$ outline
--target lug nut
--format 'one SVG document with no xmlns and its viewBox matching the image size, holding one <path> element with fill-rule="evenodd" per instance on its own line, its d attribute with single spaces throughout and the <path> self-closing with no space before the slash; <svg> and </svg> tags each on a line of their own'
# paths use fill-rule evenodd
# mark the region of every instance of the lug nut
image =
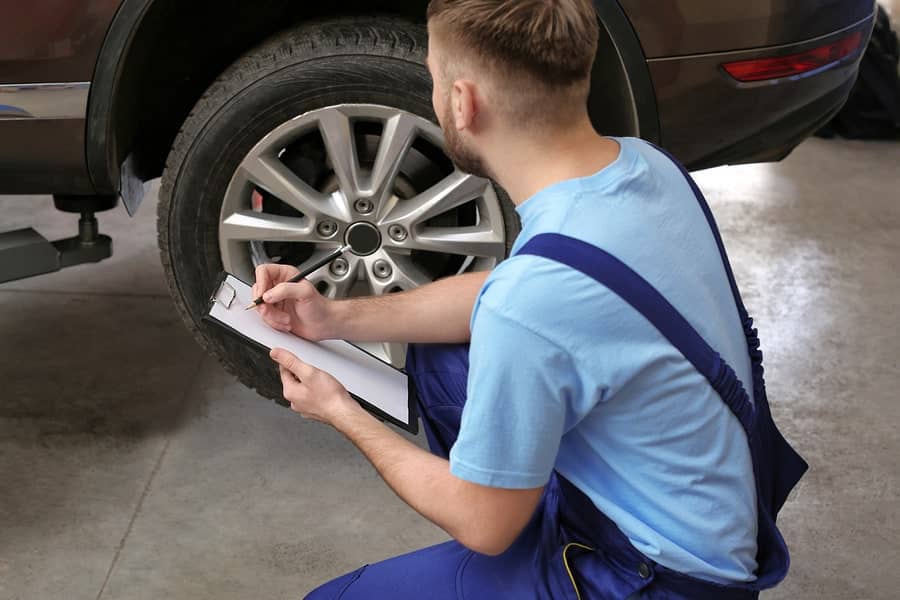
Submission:
<svg viewBox="0 0 900 600">
<path fill-rule="evenodd" d="M 404 241 L 407 238 L 408 234 L 405 228 L 399 225 L 393 225 L 389 227 L 388 232 L 389 236 L 395 241 L 400 242 Z"/>
<path fill-rule="evenodd" d="M 372 212 L 374 206 L 371 200 L 363 198 L 356 201 L 354 206 L 356 211 L 361 214 L 368 214 Z"/>
<path fill-rule="evenodd" d="M 385 279 L 389 278 L 392 274 L 392 268 L 390 264 L 385 260 L 381 259 L 376 261 L 373 266 L 373 271 L 375 276 L 380 279 Z"/>
<path fill-rule="evenodd" d="M 337 232 L 338 228 L 337 224 L 332 221 L 324 221 L 319 223 L 317 227 L 317 231 L 320 236 L 327 238 L 333 236 Z"/>
<path fill-rule="evenodd" d="M 330 268 L 331 273 L 336 276 L 341 277 L 347 274 L 349 270 L 349 263 L 343 258 L 337 258 L 331 263 Z"/>
</svg>

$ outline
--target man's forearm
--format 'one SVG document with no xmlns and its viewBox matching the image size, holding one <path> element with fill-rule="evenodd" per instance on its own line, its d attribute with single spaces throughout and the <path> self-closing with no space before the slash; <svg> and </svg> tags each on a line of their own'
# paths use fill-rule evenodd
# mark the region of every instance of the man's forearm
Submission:
<svg viewBox="0 0 900 600">
<path fill-rule="evenodd" d="M 451 510 L 457 504 L 448 501 L 452 491 L 448 489 L 449 464 L 447 460 L 433 455 L 413 444 L 388 428 L 363 411 L 359 411 L 336 426 L 366 456 L 388 485 L 408 504 L 422 515 L 455 537 L 459 535 L 457 523 L 461 521 Z M 443 498 L 445 502 L 437 503 L 428 501 L 434 498 Z"/>
<path fill-rule="evenodd" d="M 420 514 L 444 530 L 459 542 L 477 552 L 488 554 L 498 554 L 507 548 L 526 524 L 539 500 L 542 489 L 524 490 L 509 490 L 483 487 L 455 477 L 451 472 L 447 460 L 433 455 L 413 444 L 379 422 L 361 408 L 353 408 L 332 424 L 357 446 L 397 495 Z"/>
<path fill-rule="evenodd" d="M 478 272 L 443 279 L 414 290 L 374 297 L 348 299 L 336 302 L 333 306 L 335 312 L 333 319 L 335 329 L 329 337 L 362 341 L 377 341 L 419 343 L 466 343 L 470 337 L 469 323 L 476 296 L 490 272 Z"/>
</svg>

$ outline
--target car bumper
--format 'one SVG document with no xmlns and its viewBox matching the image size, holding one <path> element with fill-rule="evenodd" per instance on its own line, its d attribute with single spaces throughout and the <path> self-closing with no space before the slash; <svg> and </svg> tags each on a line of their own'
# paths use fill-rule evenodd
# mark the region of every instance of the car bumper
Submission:
<svg viewBox="0 0 900 600">
<path fill-rule="evenodd" d="M 863 49 L 824 69 L 795 77 L 751 83 L 741 83 L 732 78 L 720 66 L 725 63 L 803 52 L 832 42 L 857 31 L 862 31 L 867 41 L 874 23 L 871 17 L 838 32 L 801 43 L 759 50 L 716 53 L 686 57 L 649 60 L 648 64 L 657 95 L 662 144 L 690 168 L 697 169 L 727 164 L 780 160 L 804 139 L 828 121 L 844 104 L 856 79 Z"/>
</svg>

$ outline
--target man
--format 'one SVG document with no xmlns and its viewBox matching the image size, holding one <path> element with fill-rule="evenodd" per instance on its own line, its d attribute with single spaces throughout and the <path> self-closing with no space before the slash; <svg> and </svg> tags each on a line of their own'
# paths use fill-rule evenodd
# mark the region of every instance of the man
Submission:
<svg viewBox="0 0 900 600">
<path fill-rule="evenodd" d="M 401 499 L 453 536 L 453 541 L 361 569 L 318 588 L 309 598 L 751 598 L 784 578 L 787 552 L 773 516 L 806 466 L 785 444 L 768 416 L 757 341 L 736 290 L 708 209 L 686 174 L 665 154 L 639 139 L 610 139 L 595 133 L 585 107 L 598 36 L 596 16 L 590 0 L 434 0 L 429 7 L 429 69 L 434 80 L 434 108 L 446 137 L 448 153 L 462 170 L 492 178 L 507 191 L 523 221 L 510 258 L 489 274 L 475 273 L 442 280 L 414 291 L 377 298 L 328 301 L 308 283 L 286 284 L 295 269 L 270 265 L 258 268 L 254 294 L 266 292 L 262 316 L 274 327 L 314 340 L 330 338 L 411 342 L 407 370 L 416 383 L 424 426 L 433 455 L 419 449 L 363 411 L 335 379 L 280 349 L 270 355 L 279 365 L 286 398 L 301 415 L 332 425 L 356 444 Z"/>
</svg>

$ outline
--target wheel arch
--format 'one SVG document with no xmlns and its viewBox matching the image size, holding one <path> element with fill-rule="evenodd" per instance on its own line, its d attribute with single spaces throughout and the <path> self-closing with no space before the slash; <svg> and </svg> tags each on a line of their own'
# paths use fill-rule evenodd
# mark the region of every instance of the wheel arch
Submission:
<svg viewBox="0 0 900 600">
<path fill-rule="evenodd" d="M 321 18 L 373 14 L 400 16 L 419 22 L 423 21 L 428 0 L 335 0 L 326 5 L 286 0 L 266 0 L 250 3 L 235 1 L 197 0 L 188 4 L 177 0 L 123 0 L 109 28 L 96 63 L 88 105 L 86 131 L 86 154 L 88 169 L 95 188 L 104 193 L 121 193 L 129 212 L 133 212 L 140 201 L 142 182 L 160 176 L 170 147 L 184 120 L 203 93 L 227 67 L 243 54 L 274 34 L 297 23 Z"/>
<path fill-rule="evenodd" d="M 99 193 L 120 193 L 129 212 L 134 213 L 142 198 L 142 182 L 160 176 L 173 140 L 193 106 L 216 77 L 241 55 L 275 33 L 297 23 L 319 18 L 380 14 L 400 16 L 419 23 L 423 22 L 427 0 L 335 0 L 326 6 L 282 0 L 268 0 L 251 3 L 198 0 L 189 4 L 173 0 L 123 0 L 110 26 L 95 67 L 88 106 L 86 130 L 86 159 L 92 182 Z M 602 26 L 600 48 L 594 70 L 594 83 L 589 107 L 596 126 L 604 133 L 639 136 L 659 142 L 659 127 L 654 93 L 641 46 L 619 3 L 594 0 Z M 618 60 L 601 60 L 604 55 L 614 52 Z"/>
<path fill-rule="evenodd" d="M 589 100 L 589 111 L 595 127 L 604 134 L 637 136 L 655 143 L 661 142 L 656 96 L 642 47 L 634 28 L 617 1 L 593 0 L 601 27 L 598 57 L 593 68 L 591 96 Z M 603 60 L 607 54 L 615 56 L 615 60 Z"/>
</svg>

